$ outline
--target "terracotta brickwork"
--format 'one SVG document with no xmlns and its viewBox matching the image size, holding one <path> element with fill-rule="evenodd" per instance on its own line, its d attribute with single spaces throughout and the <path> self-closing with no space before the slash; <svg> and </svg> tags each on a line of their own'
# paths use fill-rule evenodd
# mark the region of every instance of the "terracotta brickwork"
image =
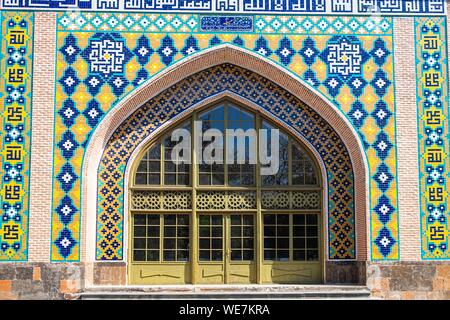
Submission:
<svg viewBox="0 0 450 320">
<path fill-rule="evenodd" d="M 419 175 L 418 164 L 417 114 L 415 90 L 416 83 L 415 64 L 415 43 L 410 40 L 414 38 L 414 23 L 413 19 L 397 18 L 395 24 L 394 35 L 395 57 L 396 95 L 396 108 L 398 155 L 399 210 L 401 227 L 400 234 L 400 252 L 401 260 L 411 261 L 420 260 L 420 225 L 419 202 L 419 190 L 418 179 Z"/>
<path fill-rule="evenodd" d="M 53 133 L 54 84 L 55 64 L 50 62 L 54 61 L 56 42 L 55 28 L 56 24 L 56 13 L 36 12 L 34 28 L 36 36 L 34 46 L 34 73 L 33 90 L 31 164 L 30 193 L 30 236 L 29 243 L 30 249 L 29 260 L 33 262 L 45 262 L 50 260 L 50 215 L 52 195 L 52 168 L 48 164 L 53 162 L 52 148 L 53 142 Z"/>
</svg>

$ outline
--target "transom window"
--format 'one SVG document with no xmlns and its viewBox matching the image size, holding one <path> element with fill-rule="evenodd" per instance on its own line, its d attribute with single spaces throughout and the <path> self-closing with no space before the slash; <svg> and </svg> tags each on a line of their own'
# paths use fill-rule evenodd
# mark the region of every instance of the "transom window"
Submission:
<svg viewBox="0 0 450 320">
<path fill-rule="evenodd" d="M 136 171 L 134 182 L 135 186 L 192 186 L 192 177 L 195 171 L 198 186 L 257 186 L 256 172 L 260 172 L 260 165 L 247 163 L 239 164 L 235 162 L 227 164 L 226 150 L 230 147 L 227 143 L 227 138 L 223 142 L 222 164 L 213 164 L 201 163 L 193 168 L 188 164 L 175 164 L 171 156 L 173 148 L 178 142 L 173 142 L 169 133 L 157 141 L 143 154 Z M 261 175 L 261 186 L 318 186 L 318 180 L 315 165 L 306 151 L 297 141 L 284 132 L 280 130 L 279 143 L 279 169 L 276 175 Z M 225 102 L 203 112 L 198 113 L 179 127 L 191 131 L 193 121 L 202 121 L 202 134 L 209 129 L 215 129 L 225 134 L 226 129 L 241 129 L 245 131 L 251 129 L 264 129 L 269 130 L 277 128 L 261 117 L 229 102 Z M 245 137 L 245 158 L 249 160 L 250 146 L 250 139 Z M 272 137 L 268 133 L 268 153 L 271 154 L 270 145 Z M 202 141 L 202 151 L 212 142 Z M 234 152 L 234 159 L 238 158 L 236 146 Z M 257 135 L 257 141 L 252 142 L 258 146 L 260 137 Z M 191 146 L 195 145 L 195 141 L 191 141 Z M 233 145 L 237 144 L 236 137 Z M 194 163 L 192 157 L 190 163 Z"/>
</svg>

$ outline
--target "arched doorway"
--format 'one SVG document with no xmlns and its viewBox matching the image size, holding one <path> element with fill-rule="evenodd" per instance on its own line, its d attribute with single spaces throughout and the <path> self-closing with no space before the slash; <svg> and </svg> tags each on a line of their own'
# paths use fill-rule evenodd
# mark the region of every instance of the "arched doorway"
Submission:
<svg viewBox="0 0 450 320">
<path fill-rule="evenodd" d="M 140 155 L 132 166 L 132 177 L 130 181 L 130 192 L 129 219 L 130 223 L 129 276 L 130 284 L 183 284 L 316 283 L 322 283 L 323 249 L 323 239 L 322 182 L 319 165 L 303 143 L 285 131 L 263 115 L 227 98 L 196 111 L 142 148 Z M 199 155 L 196 148 L 199 141 L 194 134 L 190 134 L 188 158 L 192 164 L 174 164 L 172 151 L 177 143 L 171 140 L 173 129 L 182 128 L 192 133 L 201 120 L 201 133 L 206 134 L 208 129 L 214 129 L 225 134 L 225 130 L 253 130 L 264 129 L 269 139 L 271 130 L 280 129 L 279 141 L 277 146 L 279 154 L 279 167 L 275 174 L 262 174 L 261 162 L 250 162 L 251 144 L 261 148 L 263 137 L 258 135 L 244 137 L 246 163 L 235 164 L 239 153 L 234 147 L 235 139 L 226 139 L 219 143 L 224 147 L 225 152 L 215 156 L 220 158 L 219 164 L 205 161 L 193 161 Z M 212 142 L 203 142 L 202 151 Z M 234 149 L 230 158 L 225 153 Z"/>
<path fill-rule="evenodd" d="M 191 113 L 223 98 L 230 97 L 239 103 L 260 113 L 306 144 L 320 162 L 323 186 L 323 234 L 323 282 L 333 282 L 344 272 L 352 277 L 359 262 L 351 261 L 365 252 L 365 232 L 355 232 L 365 230 L 366 186 L 366 171 L 360 165 L 364 162 L 354 135 L 349 135 L 349 127 L 335 114 L 333 109 L 321 99 L 310 97 L 311 92 L 294 83 L 283 73 L 278 74 L 279 80 L 292 91 L 287 90 L 256 72 L 231 64 L 226 63 L 200 68 L 197 73 L 183 72 L 179 69 L 169 74 L 177 76 L 161 86 L 150 83 L 135 95 L 139 100 L 128 99 L 103 122 L 87 151 L 84 174 L 86 195 L 85 202 L 89 221 L 95 219 L 97 223 L 85 223 L 88 242 L 86 246 L 89 259 L 94 259 L 94 273 L 113 265 L 125 275 L 130 266 L 129 255 L 131 248 L 129 233 L 132 222 L 129 218 L 129 181 L 134 178 L 131 168 L 144 146 Z M 225 54 L 225 60 L 236 60 L 235 50 L 226 47 L 215 50 Z M 202 61 L 213 54 L 209 54 L 199 57 Z M 193 62 L 189 61 L 181 66 L 192 66 Z M 257 65 L 261 60 L 251 60 Z M 262 68 L 260 73 L 266 73 L 266 69 Z M 104 150 L 100 154 L 94 150 Z M 114 264 L 104 263 L 113 260 Z M 157 88 L 166 88 L 160 92 Z M 353 148 L 347 150 L 347 144 Z M 132 283 L 128 277 L 126 283 Z M 261 281 L 261 276 L 256 280 Z"/>
</svg>

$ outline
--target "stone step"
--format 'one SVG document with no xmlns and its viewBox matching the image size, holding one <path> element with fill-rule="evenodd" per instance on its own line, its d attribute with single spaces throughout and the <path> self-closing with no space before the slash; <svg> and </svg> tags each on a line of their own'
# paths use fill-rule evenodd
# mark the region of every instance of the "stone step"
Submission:
<svg viewBox="0 0 450 320">
<path fill-rule="evenodd" d="M 97 287 L 87 288 L 84 292 L 80 294 L 80 298 L 84 300 L 99 300 L 103 299 L 114 300 L 122 299 L 165 300 L 178 299 L 201 300 L 217 299 L 224 300 L 238 300 L 291 299 L 370 299 L 370 292 L 368 288 L 364 286 L 334 285 L 247 285 L 240 286 L 236 285 L 222 285 L 218 286 L 212 285 L 195 286 L 189 285 L 184 286 L 175 286 L 109 287 Z"/>
</svg>

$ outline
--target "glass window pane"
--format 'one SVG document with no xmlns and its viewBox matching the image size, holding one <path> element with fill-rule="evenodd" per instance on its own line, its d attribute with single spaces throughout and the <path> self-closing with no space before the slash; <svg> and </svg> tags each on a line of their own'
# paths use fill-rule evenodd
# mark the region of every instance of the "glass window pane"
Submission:
<svg viewBox="0 0 450 320">
<path fill-rule="evenodd" d="M 164 251 L 164 259 L 162 260 L 167 261 L 175 261 L 175 256 L 176 258 L 175 251 L 173 250 L 169 250 L 171 251 L 165 250 Z"/>
<path fill-rule="evenodd" d="M 274 249 L 276 246 L 276 239 L 274 238 L 265 238 L 264 241 L 264 246 L 265 248 Z"/>
<path fill-rule="evenodd" d="M 289 259 L 289 251 L 287 250 L 278 250 L 277 253 L 277 260 L 280 261 L 288 261 Z"/>
<path fill-rule="evenodd" d="M 147 174 L 145 173 L 137 173 L 136 175 L 135 184 L 139 185 L 143 185 L 147 184 Z"/>
<path fill-rule="evenodd" d="M 223 174 L 219 174 L 213 173 L 212 178 L 212 184 L 215 185 L 224 185 L 224 176 Z"/>
<path fill-rule="evenodd" d="M 135 226 L 134 229 L 134 236 L 137 237 L 145 237 L 146 235 L 146 230 L 145 230 L 146 228 L 142 226 Z"/>
<path fill-rule="evenodd" d="M 242 254 L 241 250 L 236 250 L 231 252 L 231 260 L 236 261 L 238 261 L 242 260 Z"/>
<path fill-rule="evenodd" d="M 200 239 L 199 241 L 199 245 L 200 249 L 210 249 L 210 240 L 208 239 Z"/>
<path fill-rule="evenodd" d="M 307 250 L 307 260 L 310 261 L 315 261 L 319 260 L 319 255 L 317 250 Z"/>
<path fill-rule="evenodd" d="M 214 239 L 211 241 L 212 245 L 212 249 L 222 249 L 222 239 Z"/>
<path fill-rule="evenodd" d="M 293 241 L 293 245 L 294 249 L 305 249 L 306 247 L 306 243 L 305 238 L 294 238 Z"/>
<path fill-rule="evenodd" d="M 280 214 L 276 215 L 276 221 L 278 225 L 288 225 L 289 223 L 289 215 L 285 214 Z"/>
<path fill-rule="evenodd" d="M 212 237 L 222 237 L 222 227 L 213 227 L 212 230 Z"/>
<path fill-rule="evenodd" d="M 210 174 L 200 174 L 199 177 L 199 184 L 202 185 L 211 185 L 211 178 Z"/>
<path fill-rule="evenodd" d="M 185 226 L 189 226 L 189 215 L 177 215 L 177 222 L 178 226 L 185 225 Z"/>
<path fill-rule="evenodd" d="M 200 237 L 210 237 L 210 228 L 208 227 L 200 227 L 199 232 Z"/>
<path fill-rule="evenodd" d="M 235 249 L 236 248 L 240 248 L 242 247 L 242 243 L 241 239 L 232 239 L 231 242 L 231 248 Z"/>
<path fill-rule="evenodd" d="M 164 230 L 164 237 L 175 237 L 176 235 L 176 227 L 165 227 Z"/>
<path fill-rule="evenodd" d="M 210 223 L 210 216 L 206 215 L 201 215 L 199 219 L 200 226 L 201 225 L 209 225 Z"/>
<path fill-rule="evenodd" d="M 210 251 L 208 250 L 200 250 L 199 256 L 199 260 L 202 261 L 210 261 L 211 259 Z"/>
<path fill-rule="evenodd" d="M 154 161 L 150 161 L 148 164 L 148 172 L 150 172 L 157 173 L 161 171 L 160 168 L 160 162 L 158 161 L 159 162 Z"/>
<path fill-rule="evenodd" d="M 252 261 L 254 256 L 254 251 L 252 250 L 244 250 L 243 253 L 243 260 L 248 261 Z"/>
<path fill-rule="evenodd" d="M 185 250 L 178 250 L 177 253 L 177 260 L 180 261 L 189 261 L 189 251 Z"/>
<path fill-rule="evenodd" d="M 313 226 L 313 227 L 308 226 L 306 231 L 307 231 L 307 236 L 310 237 L 316 237 L 318 234 L 318 227 Z"/>
<path fill-rule="evenodd" d="M 305 227 L 303 226 L 294 226 L 293 229 L 293 236 L 296 237 L 304 237 L 306 233 L 305 232 Z"/>
<path fill-rule="evenodd" d="M 317 249 L 318 247 L 318 239 L 316 238 L 308 238 L 307 241 L 307 248 L 310 249 Z"/>
<path fill-rule="evenodd" d="M 271 214 L 265 214 L 264 217 L 264 224 L 271 224 L 271 225 L 275 224 L 275 215 Z"/>
<path fill-rule="evenodd" d="M 275 260 L 276 257 L 275 250 L 264 250 L 264 259 L 267 260 Z"/>
<path fill-rule="evenodd" d="M 277 241 L 277 248 L 280 249 L 288 249 L 289 247 L 289 238 L 279 238 L 278 236 Z"/>
<path fill-rule="evenodd" d="M 146 242 L 145 238 L 135 238 L 134 241 L 134 248 L 139 249 L 145 249 L 146 247 Z"/>
<path fill-rule="evenodd" d="M 278 226 L 277 229 L 277 237 L 288 237 L 289 235 L 289 227 L 287 226 Z"/>
<path fill-rule="evenodd" d="M 176 247 L 176 243 L 175 239 L 164 239 L 163 243 L 164 249 L 175 249 Z"/>
<path fill-rule="evenodd" d="M 147 154 L 149 160 L 150 159 L 158 160 L 161 158 L 160 154 L 161 156 L 160 148 L 161 150 L 160 144 L 157 144 L 149 150 Z"/>
<path fill-rule="evenodd" d="M 160 239 L 158 238 L 151 238 L 147 240 L 147 248 L 150 249 L 159 249 L 159 247 Z"/>
<path fill-rule="evenodd" d="M 179 174 L 178 177 L 178 185 L 186 185 L 186 186 L 190 184 L 190 181 L 189 174 Z"/>
<path fill-rule="evenodd" d="M 152 227 L 147 227 L 147 236 L 152 237 L 159 237 L 159 233 L 160 229 L 159 226 L 150 226 Z"/>
<path fill-rule="evenodd" d="M 293 215 L 293 221 L 294 225 L 304 225 L 305 223 L 305 215 L 301 214 L 295 214 L 297 215 Z"/>
<path fill-rule="evenodd" d="M 160 215 L 147 215 L 147 224 L 150 225 L 155 225 L 159 226 L 160 222 Z"/>
<path fill-rule="evenodd" d="M 307 260 L 306 259 L 306 251 L 304 250 L 295 250 L 294 253 L 294 260 L 301 261 Z"/>
<path fill-rule="evenodd" d="M 176 172 L 176 165 L 171 161 L 165 161 L 164 164 L 164 169 L 166 173 L 171 172 Z"/>
<path fill-rule="evenodd" d="M 167 225 L 176 225 L 176 215 L 172 214 L 167 214 L 165 215 L 164 216 L 164 224 Z"/>
<path fill-rule="evenodd" d="M 134 224 L 137 225 L 145 225 L 146 223 L 146 216 L 144 215 L 134 215 Z"/>
<path fill-rule="evenodd" d="M 159 185 L 160 183 L 160 175 L 159 173 L 157 174 L 149 174 L 148 177 L 148 184 L 151 185 Z"/>
<path fill-rule="evenodd" d="M 133 253 L 133 260 L 136 261 L 145 261 L 146 256 L 145 254 L 145 250 L 134 250 Z"/>
<path fill-rule="evenodd" d="M 218 251 L 214 250 L 213 252 L 212 250 L 212 261 L 222 261 L 222 251 Z"/>
<path fill-rule="evenodd" d="M 189 239 L 178 239 L 177 242 L 177 249 L 180 250 L 187 249 L 185 250 L 189 249 Z"/>
<path fill-rule="evenodd" d="M 211 216 L 211 224 L 214 225 L 222 225 L 223 220 L 222 216 L 218 215 L 215 215 Z"/>
<path fill-rule="evenodd" d="M 159 251 L 153 250 L 149 251 L 147 251 L 147 261 L 159 261 Z"/>
<path fill-rule="evenodd" d="M 234 237 L 240 237 L 241 235 L 241 228 L 239 227 L 232 227 L 231 230 L 231 236 Z"/>
<path fill-rule="evenodd" d="M 148 161 L 144 160 L 140 162 L 138 168 L 137 167 L 137 172 L 141 172 L 146 173 L 147 171 L 147 162 Z"/>
<path fill-rule="evenodd" d="M 276 233 L 275 230 L 276 227 L 274 226 L 265 226 L 264 229 L 264 236 L 267 237 L 274 237 Z"/>
<path fill-rule="evenodd" d="M 318 223 L 318 216 L 316 215 L 307 215 L 306 218 L 307 224 L 310 225 L 317 225 Z"/>
</svg>

